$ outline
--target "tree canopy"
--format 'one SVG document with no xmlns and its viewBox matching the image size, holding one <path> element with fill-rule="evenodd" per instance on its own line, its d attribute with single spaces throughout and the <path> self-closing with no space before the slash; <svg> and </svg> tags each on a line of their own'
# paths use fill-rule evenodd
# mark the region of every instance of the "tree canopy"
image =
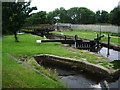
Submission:
<svg viewBox="0 0 120 90">
<path fill-rule="evenodd" d="M 47 13 L 44 11 L 39 11 L 41 12 L 36 13 L 32 16 L 27 19 L 26 21 L 27 21 L 26 23 L 28 24 L 27 22 L 29 22 L 29 23 L 32 22 L 31 24 L 36 24 L 37 21 L 37 24 L 42 24 L 44 23 L 49 24 L 53 24 L 57 22 L 64 23 L 80 24 L 94 24 L 107 23 L 105 24 L 109 23 L 108 24 L 120 25 L 119 23 L 120 19 L 119 20 L 120 16 L 120 7 L 118 6 L 119 7 L 115 7 L 109 14 L 107 11 L 103 10 L 99 11 L 101 10 L 99 10 L 95 12 L 94 12 L 87 8 L 83 7 L 74 7 L 67 10 L 64 9 L 66 8 L 60 7 L 62 8 L 57 8 L 54 10 L 48 13 Z M 39 13 L 39 15 L 37 14 Z M 42 16 L 40 16 L 41 14 Z M 41 19 L 39 18 L 41 17 Z"/>
<path fill-rule="evenodd" d="M 28 18 L 26 19 L 26 23 L 30 25 L 38 24 L 42 23 L 40 24 L 45 24 L 46 22 L 47 17 L 46 16 L 46 12 L 45 11 L 41 11 L 39 12 L 35 13 L 37 14 L 33 14 Z"/>
<path fill-rule="evenodd" d="M 120 6 L 116 7 L 110 12 L 110 23 L 113 24 L 120 26 Z"/>
<path fill-rule="evenodd" d="M 19 29 L 23 26 L 25 20 L 29 15 L 32 11 L 38 9 L 35 7 L 28 7 L 30 6 L 30 2 L 18 2 L 14 1 L 16 2 L 3 2 L 2 5 L 2 28 L 3 34 L 9 33 L 13 33 L 15 36 L 16 41 L 18 41 L 17 38 L 16 34 Z"/>
<path fill-rule="evenodd" d="M 107 11 L 103 10 L 99 10 L 95 12 L 94 12 L 89 9 L 85 7 L 74 7 L 67 10 L 66 9 L 62 7 L 60 8 L 56 8 L 55 10 L 48 13 L 45 11 L 40 11 L 36 13 L 30 15 L 30 14 L 32 11 L 38 9 L 35 7 L 28 7 L 30 6 L 30 2 L 3 2 L 2 5 L 2 20 L 3 34 L 10 33 L 14 33 L 16 36 L 16 33 L 24 24 L 25 21 L 25 25 L 29 25 L 44 24 L 55 24 L 57 22 L 64 23 L 81 24 L 95 24 L 104 23 L 108 23 L 116 25 L 120 25 L 120 6 L 116 7 L 109 13 Z"/>
</svg>

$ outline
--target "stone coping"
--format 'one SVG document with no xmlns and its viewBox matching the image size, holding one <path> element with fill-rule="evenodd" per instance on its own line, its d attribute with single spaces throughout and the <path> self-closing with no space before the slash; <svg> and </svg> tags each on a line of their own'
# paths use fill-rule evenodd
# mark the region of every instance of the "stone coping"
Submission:
<svg viewBox="0 0 120 90">
<path fill-rule="evenodd" d="M 69 68 L 70 69 L 74 68 L 78 69 L 82 69 L 90 72 L 90 73 L 99 75 L 103 77 L 108 77 L 115 78 L 120 76 L 120 69 L 114 70 L 115 69 L 110 69 L 103 67 L 103 66 L 91 63 L 88 62 L 80 59 L 75 59 L 67 57 L 63 57 L 54 55 L 46 54 L 41 54 L 33 57 L 35 58 L 35 59 L 39 64 L 43 62 L 46 63 L 53 65 L 57 64 L 55 65 L 60 66 L 58 65 L 63 66 L 65 66 Z"/>
</svg>

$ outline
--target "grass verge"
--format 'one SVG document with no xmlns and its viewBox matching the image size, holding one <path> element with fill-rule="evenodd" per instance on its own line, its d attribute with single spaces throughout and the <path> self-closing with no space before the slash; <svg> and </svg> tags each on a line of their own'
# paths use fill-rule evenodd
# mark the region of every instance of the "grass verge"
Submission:
<svg viewBox="0 0 120 90">
<path fill-rule="evenodd" d="M 6 88 L 60 88 L 64 87 L 60 84 L 58 83 L 60 82 L 53 82 L 50 80 L 31 70 L 27 68 L 22 66 L 22 65 L 17 63 L 17 62 L 13 60 L 8 56 L 5 54 L 3 54 L 3 76 L 2 80 L 3 78 L 3 84 L 2 84 L 3 86 L 1 87 Z"/>
<path fill-rule="evenodd" d="M 3 66 L 2 73 L 2 88 L 64 88 L 63 84 L 59 81 L 57 80 L 54 82 L 53 82 L 50 80 L 35 72 L 34 71 L 27 68 L 13 60 L 8 56 L 7 57 L 6 53 L 9 53 L 17 57 L 18 58 L 22 56 L 26 55 L 30 57 L 33 55 L 38 54 L 34 52 L 34 49 L 33 51 L 29 49 L 35 48 L 33 43 L 35 43 L 34 39 L 35 40 L 33 36 L 26 34 L 28 35 L 20 35 L 21 41 L 21 42 L 17 43 L 19 42 L 14 42 L 14 40 L 13 35 L 8 36 L 4 36 L 3 39 L 3 48 L 2 55 L 3 53 L 2 58 L 3 58 L 2 61 L 2 68 Z M 42 71 L 47 72 L 43 67 Z M 52 76 L 50 77 L 55 78 L 54 76 L 50 75 L 48 76 Z M 33 41 L 29 42 L 30 41 L 30 37 Z M 36 38 L 39 39 L 39 37 Z M 37 49 L 36 47 L 35 51 Z M 34 47 L 31 47 L 32 46 Z M 33 53 L 30 53 L 31 52 Z"/>
<path fill-rule="evenodd" d="M 3 53 L 7 53 L 6 52 L 11 54 L 16 57 L 20 58 L 25 55 L 29 57 L 33 57 L 34 55 L 43 54 L 50 54 L 60 56 L 73 58 L 78 59 L 85 58 L 87 62 L 88 61 L 95 64 L 103 63 L 107 63 L 109 62 L 108 58 L 98 55 L 94 53 L 91 54 L 90 52 L 83 50 L 74 49 L 70 47 L 64 47 L 62 44 L 58 43 L 44 43 L 38 44 L 35 42 L 36 40 L 45 39 L 43 38 L 35 35 L 26 34 L 22 35 L 19 35 L 20 39 L 20 42 L 14 42 L 14 40 L 12 35 L 10 36 L 4 36 L 3 41 Z M 106 67 L 107 67 L 108 63 L 107 65 L 102 65 Z"/>
</svg>

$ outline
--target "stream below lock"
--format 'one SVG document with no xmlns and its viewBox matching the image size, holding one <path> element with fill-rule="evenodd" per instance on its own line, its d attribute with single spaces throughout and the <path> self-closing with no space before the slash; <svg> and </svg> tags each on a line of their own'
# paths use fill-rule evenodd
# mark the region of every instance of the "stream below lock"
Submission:
<svg viewBox="0 0 120 90">
<path fill-rule="evenodd" d="M 56 69 L 56 73 L 58 78 L 69 88 L 103 88 L 104 86 L 104 80 L 100 78 L 93 76 L 87 73 L 82 70 L 80 71 L 82 72 L 77 73 L 76 71 L 68 70 L 64 70 L 56 67 L 52 67 L 46 66 L 45 67 L 50 69 L 51 74 L 54 74 L 54 70 Z M 98 52 L 97 53 L 97 54 L 102 55 L 109 58 L 111 61 L 116 60 L 120 60 L 118 53 L 119 55 L 120 53 L 120 51 L 116 51 L 112 49 L 109 49 L 110 54 L 108 55 L 110 56 L 107 56 L 108 50 L 106 47 L 104 47 Z M 111 88 L 120 88 L 120 77 L 119 79 L 111 81 L 108 80 L 107 83 L 110 89 Z M 64 39 L 59 37 L 54 36 L 45 36 L 46 38 L 51 39 Z"/>
<path fill-rule="evenodd" d="M 104 81 L 104 79 L 102 78 L 97 77 L 93 76 L 91 75 L 93 74 L 90 74 L 83 70 L 78 71 L 63 69 L 51 66 L 43 66 L 48 69 L 49 69 L 51 74 L 56 75 L 59 80 L 62 81 L 67 88 L 92 88 L 96 89 L 99 88 L 103 89 L 101 88 L 106 88 Z M 120 86 L 120 78 L 117 80 L 113 80 L 111 81 L 107 80 L 107 84 L 109 87 L 110 88 L 119 88 Z"/>
</svg>

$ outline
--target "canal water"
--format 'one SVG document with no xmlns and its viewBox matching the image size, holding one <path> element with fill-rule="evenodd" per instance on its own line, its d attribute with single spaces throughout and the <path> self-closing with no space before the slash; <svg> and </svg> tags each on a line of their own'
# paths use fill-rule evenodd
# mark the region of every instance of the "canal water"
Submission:
<svg viewBox="0 0 120 90">
<path fill-rule="evenodd" d="M 90 88 L 95 89 L 101 88 L 100 89 L 106 88 L 106 86 L 110 87 L 108 88 L 117 89 L 120 87 L 120 78 L 119 78 L 116 80 L 112 80 L 108 81 L 110 80 L 104 80 L 103 78 L 92 76 L 94 75 L 90 74 L 83 70 L 77 71 L 65 69 L 57 68 L 59 67 L 44 66 L 45 68 L 49 68 L 49 69 L 51 73 L 51 74 L 56 75 L 59 80 L 62 81 L 67 88 L 87 88 L 92 89 Z M 105 83 L 106 81 L 107 83 L 107 84 Z"/>
<path fill-rule="evenodd" d="M 101 88 L 101 89 L 105 87 L 106 87 L 105 84 L 105 80 L 102 79 L 98 77 L 93 76 L 87 73 L 82 70 L 78 73 L 78 72 L 71 70 L 65 70 L 64 68 L 64 70 L 60 68 L 54 67 L 48 67 L 44 66 L 47 68 L 50 68 L 51 72 L 51 74 L 54 74 L 54 69 L 56 69 L 57 77 L 67 86 L 65 87 L 72 88 L 91 88 L 96 89 Z M 109 56 L 107 56 L 108 50 L 106 47 L 104 47 L 98 52 L 96 52 L 100 55 L 102 55 L 109 58 L 111 61 L 114 60 L 120 60 L 119 57 L 120 52 L 118 51 L 112 50 L 114 49 L 109 49 L 109 54 L 110 52 Z M 119 78 L 116 80 L 108 81 L 107 79 L 107 84 L 109 88 L 119 88 L 120 86 L 120 78 Z M 46 38 L 53 39 L 64 39 L 59 37 L 53 36 L 55 37 L 51 36 L 46 36 Z"/>
<path fill-rule="evenodd" d="M 98 52 L 96 52 L 100 55 L 102 55 L 109 58 L 111 61 L 116 60 L 120 60 L 120 56 L 118 55 L 120 55 L 120 51 L 112 50 L 114 49 L 109 49 L 109 56 L 108 53 L 108 48 L 105 47 L 101 48 L 102 49 Z"/>
</svg>

